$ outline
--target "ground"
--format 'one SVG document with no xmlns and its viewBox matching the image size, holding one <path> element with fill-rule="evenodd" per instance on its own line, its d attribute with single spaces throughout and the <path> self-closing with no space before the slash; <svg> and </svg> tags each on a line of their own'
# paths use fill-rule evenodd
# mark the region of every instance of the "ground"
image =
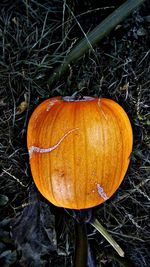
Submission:
<svg viewBox="0 0 150 267">
<path fill-rule="evenodd" d="M 107 1 L 84 1 L 81 7 L 81 1 L 76 0 L 72 1 L 47 0 L 41 1 L 8 1 L 2 0 L 0 4 L 0 47 L 1 51 L 0 68 L 0 90 L 1 94 L 0 103 L 1 118 L 0 123 L 1 155 L 0 194 L 0 212 L 1 216 L 0 229 L 0 266 L 50 266 L 57 267 L 72 266 L 74 245 L 73 220 L 63 209 L 56 208 L 48 203 L 37 191 L 33 184 L 32 177 L 30 171 L 26 139 L 27 127 L 30 116 L 37 105 L 47 98 L 58 95 L 63 96 L 77 94 L 111 98 L 119 103 L 126 111 L 130 119 L 133 128 L 134 142 L 130 165 L 125 178 L 119 189 L 111 199 L 93 210 L 95 217 L 99 219 L 117 241 L 123 248 L 126 254 L 126 260 L 121 262 L 106 241 L 91 226 L 87 226 L 89 240 L 96 266 L 128 266 L 131 260 L 130 266 L 145 267 L 149 266 L 150 259 L 148 246 L 150 242 L 149 217 L 149 165 L 150 159 L 149 151 L 150 147 L 148 129 L 150 122 L 149 112 L 150 62 L 149 38 L 150 34 L 150 2 L 146 1 L 126 18 L 91 50 L 69 66 L 69 70 L 52 85 L 47 84 L 49 77 L 53 74 L 55 67 L 61 63 L 64 57 L 84 35 L 91 30 L 119 6 L 123 1 L 119 0 Z"/>
</svg>

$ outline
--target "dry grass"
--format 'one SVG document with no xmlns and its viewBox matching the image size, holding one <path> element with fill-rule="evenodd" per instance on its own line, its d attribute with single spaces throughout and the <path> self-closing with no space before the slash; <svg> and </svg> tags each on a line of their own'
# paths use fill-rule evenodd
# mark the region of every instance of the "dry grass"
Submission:
<svg viewBox="0 0 150 267">
<path fill-rule="evenodd" d="M 68 73 L 51 87 L 47 86 L 47 81 L 55 66 L 59 64 L 74 45 L 84 34 L 95 26 L 121 2 L 117 1 L 107 1 L 98 6 L 90 1 L 85 1 L 84 6 L 80 7 L 79 1 L 64 1 L 33 1 L 6 1 L 2 0 L 0 4 L 0 37 L 1 41 L 0 46 L 1 51 L 0 68 L 0 90 L 1 94 L 0 103 L 1 116 L 0 121 L 0 157 L 1 173 L 0 186 L 2 195 L 7 196 L 8 200 L 4 197 L 6 202 L 1 208 L 2 232 L 0 241 L 2 253 L 7 252 L 4 256 L 0 258 L 1 266 L 11 266 L 3 264 L 10 258 L 10 262 L 16 262 L 19 267 L 20 254 L 16 254 L 16 246 L 8 233 L 13 232 L 9 227 L 10 221 L 22 213 L 24 208 L 30 206 L 28 196 L 32 180 L 29 168 L 28 155 L 26 145 L 26 131 L 28 120 L 33 110 L 42 100 L 55 95 L 70 95 L 78 91 L 84 95 L 88 95 L 112 98 L 120 103 L 129 115 L 134 130 L 134 147 L 128 172 L 124 181 L 115 195 L 103 205 L 94 209 L 95 216 L 99 218 L 113 236 L 123 247 L 127 255 L 136 266 L 147 267 L 150 261 L 148 247 L 150 242 L 149 217 L 149 169 L 150 158 L 149 151 L 150 146 L 148 129 L 150 122 L 149 111 L 150 65 L 149 34 L 150 24 L 148 13 L 150 7 L 148 1 L 138 10 L 129 17 L 98 45 L 69 69 Z M 71 266 L 73 247 L 72 220 L 62 211 L 58 211 L 52 206 L 51 211 L 56 217 L 56 229 L 58 246 L 54 254 L 42 254 L 41 263 L 46 262 L 47 266 Z M 112 254 L 112 250 L 99 234 L 89 227 L 89 240 L 94 252 L 97 266 L 121 266 Z M 18 108 L 24 100 L 25 94 L 28 102 L 23 112 L 18 112 Z M 41 205 L 46 205 L 45 201 L 41 196 L 40 201 Z M 46 241 L 43 236 L 42 242 Z"/>
</svg>

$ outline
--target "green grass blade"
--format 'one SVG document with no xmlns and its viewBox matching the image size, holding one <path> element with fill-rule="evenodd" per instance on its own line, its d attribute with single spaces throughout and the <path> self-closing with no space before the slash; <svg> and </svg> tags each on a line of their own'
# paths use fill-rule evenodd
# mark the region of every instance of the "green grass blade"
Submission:
<svg viewBox="0 0 150 267">
<path fill-rule="evenodd" d="M 142 4 L 146 0 L 128 0 L 124 3 L 112 13 L 97 26 L 80 41 L 65 58 L 63 62 L 58 68 L 54 70 L 53 74 L 48 81 L 49 86 L 50 85 L 64 74 L 67 69 L 69 64 L 80 58 L 82 56 L 89 50 L 93 48 L 93 46 L 99 42 L 104 36 L 107 36 L 110 31 L 119 23 L 124 20 L 124 18 L 128 16 L 135 8 Z"/>
<path fill-rule="evenodd" d="M 124 257 L 124 252 L 121 248 L 112 237 L 107 231 L 101 224 L 97 219 L 92 219 L 94 220 L 90 222 L 91 225 L 98 230 L 101 234 L 110 244 L 117 252 L 121 257 Z"/>
</svg>

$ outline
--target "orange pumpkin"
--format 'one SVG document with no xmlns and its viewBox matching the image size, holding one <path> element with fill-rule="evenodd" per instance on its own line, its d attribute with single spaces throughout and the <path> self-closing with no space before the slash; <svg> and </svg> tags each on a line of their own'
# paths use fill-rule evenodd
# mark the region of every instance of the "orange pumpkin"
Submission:
<svg viewBox="0 0 150 267">
<path fill-rule="evenodd" d="M 119 186 L 123 179 L 127 170 L 130 159 L 130 155 L 132 150 L 132 130 L 130 122 L 127 115 L 121 106 L 110 99 L 101 98 L 84 97 L 80 100 L 72 100 L 71 97 L 55 97 L 45 101 L 38 106 L 33 113 L 29 122 L 27 134 L 27 143 L 30 159 L 31 170 L 34 181 L 38 189 L 44 197 L 52 203 L 57 206 L 74 209 L 83 209 L 92 207 L 101 204 L 112 196 Z"/>
</svg>

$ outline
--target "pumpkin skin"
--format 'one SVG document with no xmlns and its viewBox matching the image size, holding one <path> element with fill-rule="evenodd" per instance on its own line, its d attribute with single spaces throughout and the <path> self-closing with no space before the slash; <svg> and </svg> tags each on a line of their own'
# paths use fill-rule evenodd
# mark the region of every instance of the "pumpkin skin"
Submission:
<svg viewBox="0 0 150 267">
<path fill-rule="evenodd" d="M 55 97 L 45 101 L 38 106 L 33 113 L 29 121 L 27 133 L 27 144 L 30 157 L 30 165 L 33 178 L 36 185 L 41 194 L 49 201 L 55 205 L 61 207 L 73 209 L 83 209 L 93 207 L 102 203 L 111 197 L 118 188 L 124 177 L 129 164 L 133 140 L 131 124 L 127 115 L 121 106 L 112 100 L 103 98 L 95 98 L 85 97 L 81 100 L 76 100 L 72 101 L 70 97 Z"/>
</svg>

